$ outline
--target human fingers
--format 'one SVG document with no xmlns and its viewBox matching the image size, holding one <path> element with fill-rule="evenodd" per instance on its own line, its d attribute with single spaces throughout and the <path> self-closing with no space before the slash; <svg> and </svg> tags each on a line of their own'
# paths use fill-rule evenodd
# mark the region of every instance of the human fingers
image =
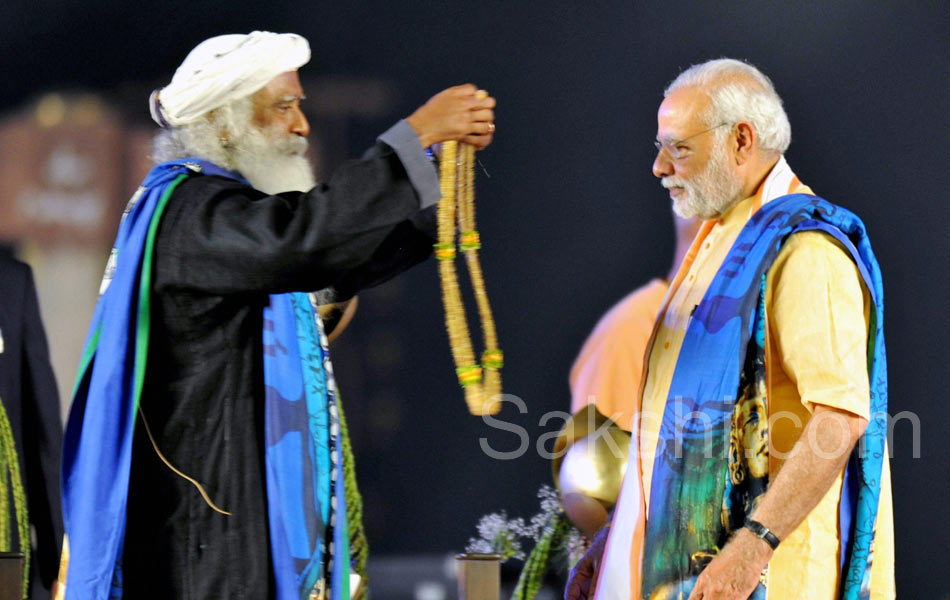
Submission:
<svg viewBox="0 0 950 600">
<path fill-rule="evenodd" d="M 594 598 L 596 593 L 596 577 L 592 577 L 592 578 L 588 580 L 585 592 L 585 598 Z"/>
<path fill-rule="evenodd" d="M 699 578 L 691 591 L 689 596 L 687 600 L 705 600 L 703 599 L 709 600 L 710 597 L 704 596 L 704 591 L 703 591 L 705 587 L 701 578 Z"/>
<path fill-rule="evenodd" d="M 495 107 L 497 103 L 495 98 L 488 95 L 481 97 L 476 93 L 476 101 L 479 108 L 488 108 L 490 109 Z"/>
<path fill-rule="evenodd" d="M 594 598 L 600 573 L 602 554 L 597 554 L 592 561 L 592 569 L 590 578 L 587 584 L 588 589 L 586 593 L 587 598 Z"/>
<path fill-rule="evenodd" d="M 490 109 L 478 109 L 471 111 L 470 115 L 473 121 L 480 122 L 494 122 L 494 111 Z"/>
<path fill-rule="evenodd" d="M 476 86 L 470 83 L 453 86 L 444 91 L 449 92 L 456 96 L 475 96 L 478 90 Z"/>
<path fill-rule="evenodd" d="M 464 137 L 460 140 L 473 146 L 478 150 L 481 150 L 490 145 L 493 140 L 493 134 L 487 134 L 483 135 L 470 135 Z"/>
<path fill-rule="evenodd" d="M 563 596 L 564 600 L 580 600 L 580 591 L 578 585 L 572 582 L 569 582 L 564 592 Z"/>
<path fill-rule="evenodd" d="M 572 577 L 569 581 L 565 589 L 564 596 L 565 600 L 586 600 L 589 596 L 589 580 L 581 576 Z"/>
<path fill-rule="evenodd" d="M 495 123 L 488 121 L 476 121 L 468 123 L 465 133 L 467 135 L 487 135 L 495 133 L 496 128 Z"/>
<path fill-rule="evenodd" d="M 591 580 L 593 573 L 591 560 L 585 556 L 576 563 L 569 576 L 568 583 L 565 589 L 565 598 L 568 600 L 586 600 L 590 597 L 589 595 Z"/>
</svg>

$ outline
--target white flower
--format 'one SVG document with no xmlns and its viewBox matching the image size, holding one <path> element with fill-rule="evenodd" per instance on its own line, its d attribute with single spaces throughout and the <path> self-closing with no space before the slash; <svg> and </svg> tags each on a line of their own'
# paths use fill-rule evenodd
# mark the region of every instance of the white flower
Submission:
<svg viewBox="0 0 950 600">
<path fill-rule="evenodd" d="M 523 519 L 517 518 L 509 521 L 505 512 L 493 513 L 483 516 L 477 526 L 479 539 L 471 538 L 466 548 L 466 552 L 479 553 L 493 553 L 502 554 L 502 561 L 512 558 L 523 560 L 525 555 L 519 538 L 523 537 L 526 529 Z"/>
<path fill-rule="evenodd" d="M 523 561 L 525 554 L 522 545 L 522 538 L 536 542 L 541 539 L 547 527 L 551 524 L 561 508 L 560 499 L 557 492 L 551 486 L 542 485 L 537 494 L 540 504 L 540 511 L 527 522 L 521 517 L 509 519 L 504 511 L 483 516 L 476 527 L 480 538 L 470 538 L 465 551 L 475 553 L 497 553 L 502 555 L 502 561 L 512 557 Z"/>
</svg>

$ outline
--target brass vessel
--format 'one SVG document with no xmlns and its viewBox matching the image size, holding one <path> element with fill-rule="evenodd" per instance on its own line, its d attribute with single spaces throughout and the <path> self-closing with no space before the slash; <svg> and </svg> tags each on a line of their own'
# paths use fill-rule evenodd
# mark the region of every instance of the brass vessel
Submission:
<svg viewBox="0 0 950 600">
<path fill-rule="evenodd" d="M 597 411 L 593 404 L 589 404 L 572 416 L 565 424 L 555 441 L 552 469 L 555 486 L 559 491 L 566 514 L 573 524 L 586 535 L 590 536 L 606 521 L 607 513 L 615 504 L 619 495 L 626 468 L 631 436 L 612 421 Z"/>
</svg>

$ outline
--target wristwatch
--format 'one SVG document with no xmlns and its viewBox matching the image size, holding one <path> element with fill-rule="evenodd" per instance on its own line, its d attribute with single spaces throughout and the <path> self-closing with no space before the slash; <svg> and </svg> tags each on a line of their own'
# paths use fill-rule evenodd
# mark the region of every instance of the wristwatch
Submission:
<svg viewBox="0 0 950 600">
<path fill-rule="evenodd" d="M 757 521 L 751 519 L 747 519 L 744 524 L 744 527 L 750 530 L 758 537 L 763 540 L 774 550 L 779 546 L 780 542 L 779 538 L 766 527 Z"/>
</svg>

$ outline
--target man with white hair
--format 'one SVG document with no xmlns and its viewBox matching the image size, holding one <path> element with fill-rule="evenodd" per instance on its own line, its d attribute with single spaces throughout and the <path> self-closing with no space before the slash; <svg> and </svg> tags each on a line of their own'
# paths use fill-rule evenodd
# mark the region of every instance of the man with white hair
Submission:
<svg viewBox="0 0 950 600">
<path fill-rule="evenodd" d="M 337 399 L 326 341 L 310 290 L 341 300 L 391 277 L 428 257 L 434 241 L 434 206 L 439 197 L 436 170 L 424 149 L 444 141 L 458 140 L 483 148 L 492 142 L 495 100 L 468 84 L 447 89 L 383 134 L 362 159 L 343 165 L 328 182 L 317 185 L 304 156 L 309 125 L 301 109 L 303 94 L 297 70 L 310 60 L 309 44 L 300 35 L 257 32 L 206 39 L 189 54 L 168 85 L 151 95 L 152 116 L 164 128 L 155 141 L 156 164 L 128 206 L 109 263 L 81 365 L 64 446 L 64 507 L 69 553 L 66 598 L 351 598 L 360 587 L 350 558 L 352 523 L 346 518 L 356 498 L 350 465 L 345 465 L 346 429 Z"/>
<path fill-rule="evenodd" d="M 790 142 L 790 125 L 770 79 L 741 60 L 720 59 L 693 66 L 678 76 L 668 88 L 658 112 L 657 156 L 653 166 L 680 216 L 706 219 L 670 287 L 646 354 L 639 416 L 621 495 L 610 526 L 596 536 L 587 554 L 576 564 L 565 593 L 566 598 L 626 599 L 771 599 L 894 598 L 893 542 L 889 471 L 885 447 L 887 397 L 880 273 L 862 223 L 855 215 L 814 195 L 793 173 L 783 155 Z"/>
</svg>

